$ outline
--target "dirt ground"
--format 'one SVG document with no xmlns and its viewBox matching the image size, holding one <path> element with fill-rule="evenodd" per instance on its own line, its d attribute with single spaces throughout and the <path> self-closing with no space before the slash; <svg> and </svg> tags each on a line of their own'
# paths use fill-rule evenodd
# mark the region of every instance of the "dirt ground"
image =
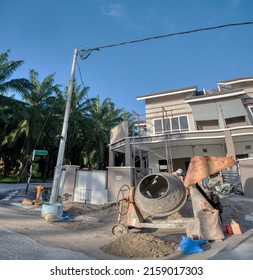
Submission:
<svg viewBox="0 0 253 280">
<path fill-rule="evenodd" d="M 215 258 L 220 259 L 242 258 L 246 255 L 235 249 L 241 244 L 244 244 L 243 248 L 250 248 L 253 243 L 253 199 L 248 199 L 240 195 L 236 194 L 227 195 L 220 198 L 223 207 L 222 222 L 222 228 L 226 238 L 221 242 L 212 242 L 203 248 L 204 252 L 197 254 L 184 255 L 178 251 L 178 247 L 185 232 L 180 231 L 174 232 L 167 229 L 130 229 L 129 233 L 118 238 L 113 235 L 112 228 L 117 224 L 118 214 L 116 206 L 112 204 L 100 205 L 93 205 L 81 203 L 63 202 L 62 204 L 64 208 L 63 216 L 63 220 L 49 223 L 45 219 L 41 217 L 41 206 L 37 207 L 28 206 L 27 208 L 18 206 L 24 198 L 24 193 L 21 189 L 7 200 L 0 203 L 0 208 L 5 212 L 1 212 L 1 225 L 7 229 L 25 235 L 43 245 L 58 248 L 62 248 L 82 253 L 91 258 L 105 260 L 138 259 L 148 259 L 203 260 Z M 242 236 L 226 235 L 225 225 L 230 223 L 233 218 L 240 226 L 242 232 Z M 188 217 L 193 217 L 191 202 L 189 199 L 182 209 L 177 213 L 173 215 L 173 218 Z M 0 194 L 0 198 L 2 199 L 9 195 L 9 190 Z M 246 252 L 248 259 L 253 259 L 253 255 L 250 250 Z M 30 194 L 33 200 L 35 192 Z M 236 253 L 231 254 L 231 250 L 236 250 Z"/>
<path fill-rule="evenodd" d="M 179 235 L 170 235 L 170 239 L 161 237 L 165 233 L 158 233 L 157 229 L 147 230 L 131 229 L 128 233 L 118 237 L 113 236 L 112 229 L 117 224 L 118 214 L 117 207 L 113 205 L 107 207 L 96 205 L 88 205 L 70 202 L 63 202 L 64 212 L 63 217 L 70 219 L 54 223 L 54 225 L 63 227 L 69 230 L 80 231 L 89 228 L 95 230 L 101 230 L 101 224 L 104 230 L 110 230 L 110 234 L 114 237 L 112 241 L 101 246 L 100 249 L 107 254 L 128 259 L 134 258 L 135 259 L 150 259 L 163 258 L 172 254 L 178 253 Z"/>
<path fill-rule="evenodd" d="M 131 229 L 128 233 L 118 237 L 114 237 L 106 243 L 101 245 L 100 248 L 104 253 L 121 258 L 128 259 L 163 259 L 178 253 L 178 246 L 182 239 L 183 232 L 168 232 L 168 230 L 146 229 L 145 230 Z M 116 206 L 112 205 L 103 206 L 99 205 L 91 205 L 68 202 L 63 202 L 64 212 L 62 221 L 55 222 L 54 225 L 58 227 L 62 227 L 71 231 L 80 232 L 84 230 L 94 230 L 94 239 L 96 235 L 95 233 L 102 230 L 113 236 L 110 232 L 115 224 L 117 224 L 118 214 Z M 220 198 L 223 208 L 222 225 L 226 239 L 228 236 L 225 230 L 225 225 L 230 223 L 232 219 L 239 223 L 242 233 L 245 232 L 253 227 L 252 221 L 245 219 L 246 215 L 253 215 L 253 203 L 246 200 L 240 200 L 241 196 L 233 194 Z M 186 216 L 192 215 L 191 206 L 191 202 L 188 200 L 181 214 L 181 215 Z"/>
</svg>

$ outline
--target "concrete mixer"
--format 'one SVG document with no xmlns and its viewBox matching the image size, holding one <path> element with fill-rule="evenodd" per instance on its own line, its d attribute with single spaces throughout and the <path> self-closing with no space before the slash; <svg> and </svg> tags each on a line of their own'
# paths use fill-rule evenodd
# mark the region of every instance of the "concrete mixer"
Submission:
<svg viewBox="0 0 253 280">
<path fill-rule="evenodd" d="M 191 159 L 184 181 L 171 174 L 165 172 L 150 174 L 143 178 L 140 182 L 137 187 L 130 187 L 124 184 L 119 191 L 117 200 L 118 214 L 118 223 L 112 229 L 114 235 L 118 236 L 128 232 L 130 228 L 148 228 L 176 230 L 184 231 L 186 235 L 195 239 L 216 240 L 221 240 L 225 238 L 222 230 L 220 217 L 221 213 L 221 205 L 218 198 L 212 192 L 208 194 L 199 184 L 203 179 L 224 169 L 232 166 L 236 163 L 232 158 L 213 156 L 196 156 Z M 192 207 L 192 216 L 185 217 L 180 215 L 186 204 L 186 202 L 190 202 Z"/>
</svg>

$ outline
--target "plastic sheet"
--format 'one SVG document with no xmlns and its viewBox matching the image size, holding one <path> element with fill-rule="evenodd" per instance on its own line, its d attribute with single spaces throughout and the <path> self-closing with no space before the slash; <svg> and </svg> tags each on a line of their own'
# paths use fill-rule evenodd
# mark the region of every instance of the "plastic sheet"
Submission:
<svg viewBox="0 0 253 280">
<path fill-rule="evenodd" d="M 193 240 L 189 237 L 182 236 L 182 241 L 180 243 L 178 248 L 180 252 L 182 252 L 184 254 L 190 254 L 199 253 L 205 251 L 200 247 L 206 244 L 208 242 L 205 240 L 201 240 L 203 239 L 197 240 Z"/>
<path fill-rule="evenodd" d="M 71 217 L 67 215 L 63 216 L 62 216 L 60 220 L 62 221 L 66 221 L 71 220 Z"/>
</svg>

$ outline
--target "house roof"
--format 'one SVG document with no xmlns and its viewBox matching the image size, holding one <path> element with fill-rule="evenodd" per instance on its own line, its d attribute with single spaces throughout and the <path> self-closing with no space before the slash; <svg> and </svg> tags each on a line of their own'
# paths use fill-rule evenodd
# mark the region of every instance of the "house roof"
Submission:
<svg viewBox="0 0 253 280">
<path fill-rule="evenodd" d="M 217 82 L 217 84 L 230 84 L 242 82 L 253 81 L 253 76 L 249 76 L 245 77 L 235 78 L 233 79 L 225 80 Z"/>
<path fill-rule="evenodd" d="M 221 89 L 220 89 L 222 86 L 222 92 L 233 93 L 231 84 L 236 84 L 236 83 L 252 81 L 253 83 L 253 76 L 246 76 L 248 77 L 243 77 L 226 80 L 221 81 L 217 82 L 218 88 L 219 89 L 207 90 L 206 89 L 206 93 L 219 94 L 220 94 Z M 190 92 L 197 92 L 197 86 L 190 86 L 186 87 L 180 88 L 164 91 L 156 92 L 149 94 L 137 97 L 137 100 L 143 100 L 161 97 L 172 95 L 185 93 Z M 225 88 L 225 84 L 226 86 L 228 88 Z M 222 85 L 224 85 L 224 89 L 223 87 Z"/>
<path fill-rule="evenodd" d="M 235 90 L 231 91 L 227 91 L 222 93 L 221 92 L 209 93 L 197 96 L 193 96 L 185 99 L 185 102 L 190 103 L 194 102 L 210 100 L 215 99 L 227 98 L 236 96 L 240 95 L 245 94 L 244 90 Z"/>
<path fill-rule="evenodd" d="M 149 94 L 137 97 L 137 100 L 142 100 L 154 98 L 166 96 L 171 95 L 184 93 L 189 92 L 196 91 L 197 89 L 197 87 L 195 86 L 188 86 L 190 87 L 185 87 L 171 90 L 167 91 L 162 91 Z"/>
</svg>

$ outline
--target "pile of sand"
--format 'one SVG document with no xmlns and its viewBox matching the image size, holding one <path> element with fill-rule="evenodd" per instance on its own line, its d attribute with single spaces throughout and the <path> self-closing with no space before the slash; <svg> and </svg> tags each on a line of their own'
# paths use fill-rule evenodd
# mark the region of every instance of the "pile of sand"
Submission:
<svg viewBox="0 0 253 280">
<path fill-rule="evenodd" d="M 135 233 L 131 234 L 127 233 L 118 238 L 112 242 L 100 248 L 105 252 L 111 255 L 114 255 L 126 258 L 145 259 L 162 258 L 167 256 L 178 252 L 178 244 L 171 242 L 167 242 L 151 234 L 141 233 Z"/>
</svg>

